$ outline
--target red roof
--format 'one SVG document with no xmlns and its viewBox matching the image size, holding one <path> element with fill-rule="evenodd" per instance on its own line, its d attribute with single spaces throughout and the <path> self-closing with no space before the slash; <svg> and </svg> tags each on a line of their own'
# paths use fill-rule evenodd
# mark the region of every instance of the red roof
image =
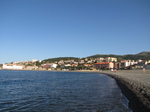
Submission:
<svg viewBox="0 0 150 112">
<path fill-rule="evenodd" d="M 101 62 L 99 63 L 94 63 L 97 64 L 109 64 L 111 62 Z"/>
<path fill-rule="evenodd" d="M 90 64 L 83 64 L 86 65 L 92 65 Z"/>
</svg>

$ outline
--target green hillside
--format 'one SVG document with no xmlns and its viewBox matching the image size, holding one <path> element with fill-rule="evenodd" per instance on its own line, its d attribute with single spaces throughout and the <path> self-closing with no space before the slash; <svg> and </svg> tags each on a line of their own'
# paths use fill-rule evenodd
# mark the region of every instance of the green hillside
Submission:
<svg viewBox="0 0 150 112">
<path fill-rule="evenodd" d="M 78 60 L 80 58 L 72 57 L 57 57 L 59 58 L 54 58 L 46 59 L 42 61 L 43 63 L 46 62 L 52 63 L 57 61 L 57 62 L 61 60 L 65 60 L 63 61 L 68 60 Z"/>
<path fill-rule="evenodd" d="M 105 55 L 101 54 L 98 54 L 86 57 L 87 58 L 97 58 L 104 57 L 102 58 L 111 57 L 115 57 L 119 60 L 117 61 L 124 60 L 128 60 L 128 59 L 132 60 L 136 60 L 140 59 L 145 60 L 150 60 L 150 52 L 140 52 L 142 53 L 134 54 L 121 55 L 109 54 L 103 54 Z M 56 58 L 52 58 L 43 60 L 42 63 L 48 63 L 46 62 L 51 63 L 58 61 L 57 62 L 61 60 L 65 60 L 63 61 L 68 60 L 73 60 L 77 61 L 81 58 L 73 57 L 60 57 Z"/>
<path fill-rule="evenodd" d="M 98 54 L 96 55 L 90 56 L 87 58 L 95 58 L 104 57 L 102 58 L 109 57 L 115 57 L 119 59 L 117 60 L 128 60 L 126 59 L 136 60 L 140 59 L 145 60 L 150 60 L 150 52 L 140 52 L 142 53 L 134 54 L 120 55 L 109 54 L 107 55 Z"/>
</svg>

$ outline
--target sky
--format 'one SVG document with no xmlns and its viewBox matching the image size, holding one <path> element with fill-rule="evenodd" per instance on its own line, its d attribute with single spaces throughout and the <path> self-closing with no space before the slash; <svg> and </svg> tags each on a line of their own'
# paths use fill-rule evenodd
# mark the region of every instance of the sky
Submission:
<svg viewBox="0 0 150 112">
<path fill-rule="evenodd" d="M 97 54 L 115 54 L 119 55 L 130 54 L 135 54 L 139 53 L 143 51 L 150 51 L 150 0 L 0 0 L 0 63 L 5 63 L 23 61 L 35 59 L 41 60 L 50 58 L 63 57 L 85 57 Z"/>
</svg>

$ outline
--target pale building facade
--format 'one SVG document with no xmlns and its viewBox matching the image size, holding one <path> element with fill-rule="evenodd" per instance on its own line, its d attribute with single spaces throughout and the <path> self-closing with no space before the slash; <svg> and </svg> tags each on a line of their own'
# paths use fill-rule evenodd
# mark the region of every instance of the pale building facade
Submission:
<svg viewBox="0 0 150 112">
<path fill-rule="evenodd" d="M 13 70 L 19 69 L 23 69 L 23 66 L 15 65 L 11 65 L 3 64 L 3 67 L 1 68 L 6 69 L 15 69 Z"/>
<path fill-rule="evenodd" d="M 94 66 L 96 69 L 109 69 L 114 68 L 114 63 L 110 62 L 102 62 L 98 63 L 95 63 Z"/>
<path fill-rule="evenodd" d="M 106 57 L 105 60 L 107 62 L 117 62 L 117 58 L 111 57 Z"/>
</svg>

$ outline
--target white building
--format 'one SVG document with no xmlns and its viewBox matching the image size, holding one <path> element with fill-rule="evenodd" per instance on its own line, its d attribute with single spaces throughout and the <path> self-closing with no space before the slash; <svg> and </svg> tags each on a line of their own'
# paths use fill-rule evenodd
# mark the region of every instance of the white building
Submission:
<svg viewBox="0 0 150 112">
<path fill-rule="evenodd" d="M 52 64 L 51 65 L 52 68 L 56 68 L 57 66 L 58 65 L 54 63 Z"/>
<path fill-rule="evenodd" d="M 33 59 L 32 58 L 32 62 L 36 62 L 37 61 L 41 62 L 41 60 Z"/>
<path fill-rule="evenodd" d="M 126 67 L 133 65 L 138 63 L 133 60 L 124 60 L 122 61 L 121 62 L 125 68 Z"/>
<path fill-rule="evenodd" d="M 3 67 L 1 68 L 6 69 L 12 69 L 14 70 L 19 69 L 17 70 L 22 69 L 23 69 L 23 66 L 15 65 L 11 65 L 3 64 Z"/>
<path fill-rule="evenodd" d="M 117 62 L 117 58 L 111 57 L 107 57 L 105 58 L 106 62 L 114 62 L 112 61 Z"/>
<path fill-rule="evenodd" d="M 99 62 L 103 62 L 104 60 L 104 58 L 100 57 L 101 58 L 97 58 L 96 61 Z"/>
<path fill-rule="evenodd" d="M 73 66 L 70 64 L 65 64 L 66 67 Z"/>
</svg>

